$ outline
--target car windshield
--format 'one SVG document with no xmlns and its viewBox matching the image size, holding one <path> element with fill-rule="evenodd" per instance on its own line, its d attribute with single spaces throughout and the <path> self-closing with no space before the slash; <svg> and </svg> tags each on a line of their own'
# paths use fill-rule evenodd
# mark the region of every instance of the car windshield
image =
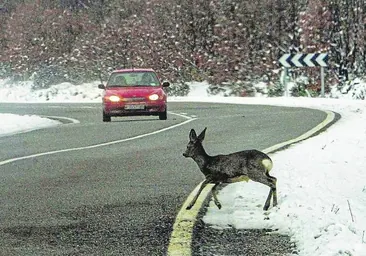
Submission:
<svg viewBox="0 0 366 256">
<path fill-rule="evenodd" d="M 155 73 L 153 72 L 138 72 L 134 71 L 136 72 L 116 72 L 111 74 L 109 79 L 107 83 L 107 87 L 119 87 L 138 86 L 159 86 L 160 84 L 158 79 Z"/>
</svg>

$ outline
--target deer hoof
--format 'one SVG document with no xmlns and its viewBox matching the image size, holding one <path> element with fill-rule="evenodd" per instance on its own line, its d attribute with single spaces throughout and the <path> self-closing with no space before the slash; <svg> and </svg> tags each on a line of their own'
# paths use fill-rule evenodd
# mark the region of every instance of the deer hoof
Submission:
<svg viewBox="0 0 366 256">
<path fill-rule="evenodd" d="M 219 210 L 220 208 L 221 210 L 222 206 L 220 203 L 216 203 L 216 207 L 217 206 Z"/>
<path fill-rule="evenodd" d="M 186 210 L 190 210 L 193 206 L 194 205 L 188 205 L 186 208 Z"/>
</svg>

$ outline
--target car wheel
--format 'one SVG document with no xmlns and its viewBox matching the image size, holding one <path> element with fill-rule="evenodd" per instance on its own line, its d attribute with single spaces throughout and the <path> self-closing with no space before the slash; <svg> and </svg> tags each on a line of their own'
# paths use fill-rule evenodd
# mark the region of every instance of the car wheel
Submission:
<svg viewBox="0 0 366 256">
<path fill-rule="evenodd" d="M 159 115 L 159 119 L 162 120 L 167 120 L 167 111 L 165 110 L 164 112 L 160 112 Z"/>
<path fill-rule="evenodd" d="M 110 116 L 104 113 L 106 112 L 103 112 L 103 113 L 103 122 L 111 122 L 111 116 Z"/>
</svg>

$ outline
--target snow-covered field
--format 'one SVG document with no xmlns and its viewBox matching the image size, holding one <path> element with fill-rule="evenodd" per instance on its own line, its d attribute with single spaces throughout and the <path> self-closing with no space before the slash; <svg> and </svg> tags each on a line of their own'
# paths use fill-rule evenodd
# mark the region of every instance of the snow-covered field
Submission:
<svg viewBox="0 0 366 256">
<path fill-rule="evenodd" d="M 265 228 L 278 229 L 278 232 L 289 234 L 298 246 L 299 255 L 312 256 L 341 255 L 366 256 L 366 117 L 366 101 L 345 99 L 279 98 L 243 98 L 211 96 L 206 94 L 207 83 L 191 83 L 191 93 L 186 97 L 178 98 L 170 98 L 170 101 L 185 101 L 218 102 L 244 104 L 257 104 L 305 107 L 336 111 L 343 116 L 337 123 L 321 134 L 271 155 L 275 165 L 271 174 L 278 179 L 278 193 L 279 205 L 264 213 L 261 208 L 268 193 L 268 188 L 260 184 L 252 182 L 231 184 L 223 189 L 218 196 L 223 206 L 219 211 L 212 202 L 203 221 L 219 228 L 231 227 L 242 228 Z M 43 91 L 32 92 L 29 85 L 11 86 L 5 81 L 0 81 L 0 102 L 100 102 L 100 91 L 95 84 L 85 84 L 77 87 L 66 84 L 62 84 Z M 19 116 L 0 113 L 0 135 L 36 129 L 41 126 L 55 125 L 54 121 L 32 116 Z"/>
</svg>

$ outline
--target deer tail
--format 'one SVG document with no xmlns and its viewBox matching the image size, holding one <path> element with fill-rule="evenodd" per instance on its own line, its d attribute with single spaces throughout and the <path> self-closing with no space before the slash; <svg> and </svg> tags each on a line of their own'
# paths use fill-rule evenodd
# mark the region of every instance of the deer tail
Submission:
<svg viewBox="0 0 366 256">
<path fill-rule="evenodd" d="M 266 171 L 267 174 L 270 170 L 271 170 L 273 166 L 273 162 L 270 160 L 272 159 L 266 158 L 262 160 L 262 164 L 264 167 Z"/>
</svg>

